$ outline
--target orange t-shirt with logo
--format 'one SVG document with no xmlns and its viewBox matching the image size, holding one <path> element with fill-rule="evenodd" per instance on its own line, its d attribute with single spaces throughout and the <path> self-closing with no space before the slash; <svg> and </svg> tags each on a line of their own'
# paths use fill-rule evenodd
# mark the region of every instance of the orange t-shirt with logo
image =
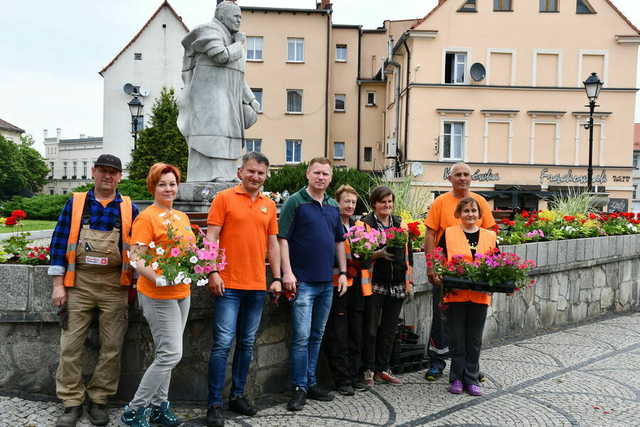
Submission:
<svg viewBox="0 0 640 427">
<path fill-rule="evenodd" d="M 427 217 L 424 222 L 426 226 L 436 232 L 436 244 L 439 242 L 442 235 L 447 228 L 461 223 L 460 219 L 456 218 L 454 214 L 456 208 L 460 200 L 452 192 L 448 192 L 437 197 L 432 204 Z M 474 198 L 478 203 L 481 213 L 481 217 L 476 224 L 482 228 L 489 229 L 495 225 L 496 223 L 489 205 L 485 199 L 480 195 L 470 191 L 469 196 Z"/>
<path fill-rule="evenodd" d="M 240 185 L 217 193 L 212 203 L 209 212 L 207 222 L 209 226 L 220 226 L 219 246 L 225 250 L 227 264 L 224 270 L 219 272 L 224 282 L 225 288 L 245 290 L 266 290 L 266 275 L 265 258 L 267 254 L 268 236 L 278 235 L 277 213 L 275 203 L 261 193 L 253 200 Z"/>
<path fill-rule="evenodd" d="M 156 247 L 164 245 L 168 243 L 167 228 L 167 222 L 171 223 L 175 234 L 181 241 L 186 243 L 195 241 L 195 237 L 191 228 L 190 220 L 185 213 L 174 209 L 167 211 L 152 205 L 141 212 L 136 218 L 132 226 L 132 235 L 131 240 L 132 244 L 137 244 L 149 247 L 150 243 L 153 241 Z M 141 275 L 140 274 L 137 284 L 138 291 L 148 297 L 155 299 L 182 299 L 190 295 L 190 286 L 185 284 L 174 285 L 163 287 L 157 287 L 154 282 Z M 149 248 L 149 252 L 156 249 Z"/>
</svg>

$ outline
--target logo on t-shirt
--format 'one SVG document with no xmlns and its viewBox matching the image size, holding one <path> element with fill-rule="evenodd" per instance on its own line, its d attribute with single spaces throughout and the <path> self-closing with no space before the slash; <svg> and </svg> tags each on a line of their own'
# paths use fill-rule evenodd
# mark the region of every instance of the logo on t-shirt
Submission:
<svg viewBox="0 0 640 427">
<path fill-rule="evenodd" d="M 260 209 L 263 214 L 267 214 L 268 209 L 266 208 L 268 207 L 261 207 Z"/>
</svg>

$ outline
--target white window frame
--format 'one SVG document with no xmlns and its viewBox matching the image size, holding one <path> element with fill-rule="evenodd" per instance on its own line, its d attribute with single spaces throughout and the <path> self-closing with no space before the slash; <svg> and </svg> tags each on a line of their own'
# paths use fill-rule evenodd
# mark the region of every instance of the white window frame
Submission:
<svg viewBox="0 0 640 427">
<path fill-rule="evenodd" d="M 336 160 L 344 160 L 345 158 L 345 153 L 346 145 L 344 141 L 334 141 L 333 154 L 333 159 Z M 343 155 L 339 156 L 335 153 L 337 152 L 336 147 L 336 146 L 340 144 L 342 145 L 342 154 Z"/>
<path fill-rule="evenodd" d="M 462 47 L 449 47 L 443 49 L 442 54 L 442 63 L 441 84 L 468 84 L 469 73 L 470 67 L 471 49 Z M 465 69 L 463 77 L 463 82 L 459 83 L 446 83 L 446 55 L 449 53 L 462 53 L 466 54 L 466 58 Z M 455 64 L 454 62 L 454 78 L 455 76 Z"/>
<path fill-rule="evenodd" d="M 247 39 L 247 61 L 252 62 L 263 62 L 264 58 L 264 36 L 248 36 Z M 249 57 L 249 51 L 259 52 L 259 57 Z M 259 41 L 259 50 L 256 48 L 258 47 L 254 45 Z M 253 49 L 251 49 L 251 44 L 254 43 Z"/>
<path fill-rule="evenodd" d="M 560 119 L 540 119 L 533 117 L 531 121 L 530 134 L 529 161 L 530 164 L 535 164 L 535 148 L 536 144 L 535 137 L 535 128 L 537 124 L 552 124 L 555 126 L 554 135 L 554 145 L 553 164 L 558 166 L 559 162 L 559 151 L 561 139 L 560 134 Z"/>
<path fill-rule="evenodd" d="M 467 161 L 467 151 L 468 132 L 467 128 L 468 124 L 468 119 L 446 118 L 442 118 L 440 128 L 440 138 L 439 161 L 449 161 L 453 160 L 462 161 Z M 446 123 L 459 123 L 463 124 L 463 131 L 460 143 L 461 143 L 461 153 L 460 157 L 444 157 L 445 133 L 444 128 Z"/>
<path fill-rule="evenodd" d="M 285 163 L 290 164 L 297 164 L 301 162 L 302 160 L 302 139 L 286 139 L 285 142 Z M 293 148 L 292 152 L 293 158 L 291 161 L 287 159 L 287 147 L 289 143 L 289 142 L 293 142 Z M 299 147 L 299 158 L 296 162 L 295 157 L 295 152 L 296 142 L 298 143 Z"/>
<path fill-rule="evenodd" d="M 296 37 L 287 37 L 287 62 L 292 63 L 304 63 L 304 38 Z M 293 60 L 289 55 L 289 47 L 292 42 L 294 45 L 294 51 Z M 298 44 L 302 44 L 302 54 L 300 59 L 298 56 L 298 47 L 297 49 Z"/>
<path fill-rule="evenodd" d="M 258 113 L 262 113 L 263 112 L 263 108 L 264 92 L 263 88 L 251 88 L 251 90 L 253 94 L 260 106 Z M 256 97 L 256 93 L 260 93 L 260 98 L 259 100 L 257 95 Z"/>
<path fill-rule="evenodd" d="M 593 71 L 589 70 L 584 71 L 585 75 L 583 75 L 583 57 L 586 55 L 593 55 L 604 56 L 603 63 L 603 75 L 600 77 L 603 82 L 603 87 L 607 87 L 608 77 L 608 69 L 609 55 L 608 50 L 584 49 L 580 49 L 578 52 L 578 66 L 577 87 L 584 87 L 583 82 Z"/>
<path fill-rule="evenodd" d="M 334 112 L 346 112 L 346 94 L 335 94 L 334 97 Z M 343 103 L 343 107 L 344 108 L 340 109 L 337 107 L 337 103 L 340 98 L 338 97 L 341 97 Z"/>
<path fill-rule="evenodd" d="M 285 107 L 287 115 L 288 114 L 303 114 L 304 98 L 304 93 L 302 89 L 286 89 L 286 103 Z M 300 111 L 290 111 L 288 107 L 289 107 L 289 103 L 288 101 L 290 92 L 298 92 L 300 96 Z"/>
<path fill-rule="evenodd" d="M 533 51 L 532 66 L 532 86 L 537 87 L 537 56 L 540 54 L 544 54 L 557 55 L 558 57 L 557 70 L 556 68 L 557 78 L 557 87 L 561 87 L 563 82 L 563 54 L 562 50 L 552 49 L 536 49 Z"/>
<path fill-rule="evenodd" d="M 516 85 L 517 55 L 517 50 L 510 48 L 487 48 L 486 57 L 486 65 L 487 63 L 486 72 L 487 72 L 486 79 L 486 84 L 489 85 L 491 84 L 491 53 L 506 54 L 511 54 L 511 78 L 510 85 Z"/>
<path fill-rule="evenodd" d="M 343 63 L 348 61 L 348 45 L 346 44 L 341 43 L 334 46 L 336 46 L 335 57 L 335 61 Z M 344 58 L 340 58 L 338 53 L 340 49 L 344 49 Z"/>
<path fill-rule="evenodd" d="M 245 141 L 245 150 L 246 152 L 250 152 L 254 151 L 259 152 L 262 152 L 261 148 L 262 144 L 262 139 L 260 138 L 246 138 Z M 255 148 L 256 143 L 260 144 L 259 145 L 259 149 L 256 151 Z M 249 149 L 249 144 L 251 144 L 251 149 Z"/>
<path fill-rule="evenodd" d="M 489 132 L 489 127 L 490 123 L 508 123 L 508 138 L 507 159 L 507 163 L 512 163 L 513 130 L 513 120 L 510 118 L 500 118 L 486 117 L 485 120 L 485 125 L 483 135 L 483 163 L 490 163 L 488 158 L 490 137 Z"/>
<path fill-rule="evenodd" d="M 600 130 L 600 144 L 598 152 L 593 154 L 593 164 L 604 166 L 605 158 L 606 137 L 605 126 L 605 118 L 594 116 L 594 126 L 599 126 Z M 576 116 L 575 154 L 575 158 L 574 162 L 576 166 L 579 165 L 580 150 L 581 142 L 581 136 L 585 130 L 584 126 L 589 123 L 589 117 L 586 115 Z M 588 145 L 589 141 L 587 136 L 585 140 L 585 150 L 588 150 Z"/>
<path fill-rule="evenodd" d="M 366 92 L 367 98 L 367 106 L 376 106 L 377 104 L 377 95 L 375 91 L 368 91 Z M 369 103 L 369 95 L 372 94 L 373 96 L 373 103 Z"/>
</svg>

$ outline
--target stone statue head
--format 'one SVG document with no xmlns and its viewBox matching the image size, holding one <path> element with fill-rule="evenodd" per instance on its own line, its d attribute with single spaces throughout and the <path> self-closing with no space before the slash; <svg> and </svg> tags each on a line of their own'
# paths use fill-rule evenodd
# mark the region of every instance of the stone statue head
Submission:
<svg viewBox="0 0 640 427">
<path fill-rule="evenodd" d="M 215 18 L 224 24 L 231 33 L 239 32 L 241 21 L 241 9 L 236 3 L 232 1 L 225 0 L 217 4 L 215 12 Z"/>
</svg>

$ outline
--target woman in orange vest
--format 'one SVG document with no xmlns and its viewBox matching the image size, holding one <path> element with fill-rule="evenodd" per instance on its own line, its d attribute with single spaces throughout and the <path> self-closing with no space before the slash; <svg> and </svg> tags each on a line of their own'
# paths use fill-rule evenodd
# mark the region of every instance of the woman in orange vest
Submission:
<svg viewBox="0 0 640 427">
<path fill-rule="evenodd" d="M 455 290 L 444 296 L 443 300 L 448 306 L 448 322 L 451 363 L 448 391 L 453 394 L 460 394 L 464 391 L 473 396 L 479 396 L 483 394 L 479 385 L 479 359 L 482 342 L 483 331 L 488 307 L 491 303 L 491 295 L 483 292 L 468 290 Z M 447 228 L 438 245 L 442 249 L 450 262 L 455 255 L 463 255 L 466 261 L 472 261 L 476 253 L 484 254 L 497 248 L 496 239 L 496 234 L 492 231 L 480 228 L 476 224 L 481 215 L 478 203 L 473 197 L 466 197 L 460 200 L 455 210 L 455 217 L 461 220 L 461 224 Z M 441 278 L 437 277 L 436 284 L 441 285 Z"/>
<path fill-rule="evenodd" d="M 150 422 L 166 426 L 178 426 L 180 422 L 173 412 L 168 400 L 168 394 L 172 370 L 179 362 L 182 356 L 183 334 L 190 306 L 190 285 L 183 283 L 175 284 L 167 282 L 166 278 L 144 263 L 139 255 L 144 252 L 153 251 L 160 255 L 169 242 L 168 229 L 170 224 L 175 236 L 181 243 L 194 242 L 195 238 L 190 226 L 190 221 L 186 214 L 173 208 L 173 202 L 177 196 L 180 172 L 175 166 L 163 163 L 156 163 L 150 168 L 147 178 L 147 186 L 155 201 L 137 217 L 132 228 L 132 264 L 140 276 L 137 285 L 139 302 L 152 334 L 155 347 L 155 358 L 145 373 L 131 402 L 125 408 L 120 420 L 126 425 L 139 426 L 146 425 Z"/>
</svg>

